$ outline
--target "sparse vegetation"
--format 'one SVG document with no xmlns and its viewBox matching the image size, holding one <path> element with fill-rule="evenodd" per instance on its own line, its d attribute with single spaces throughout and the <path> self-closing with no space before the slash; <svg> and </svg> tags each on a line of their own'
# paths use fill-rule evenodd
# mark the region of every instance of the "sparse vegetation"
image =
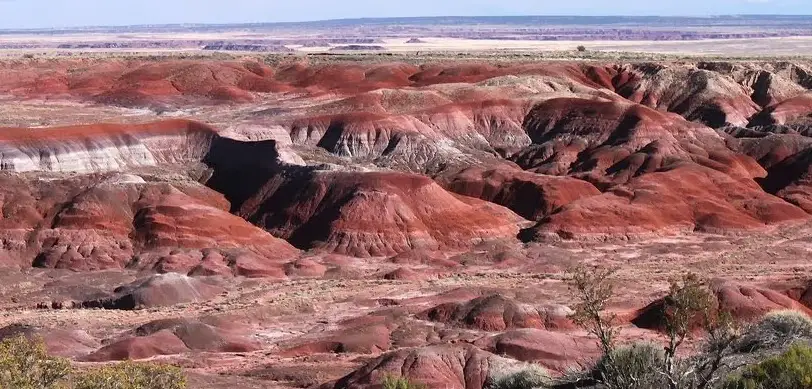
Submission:
<svg viewBox="0 0 812 389">
<path fill-rule="evenodd" d="M 95 368 L 82 374 L 77 378 L 74 389 L 186 389 L 186 379 L 181 370 L 173 366 L 127 362 Z"/>
<path fill-rule="evenodd" d="M 706 388 L 720 378 L 715 375 L 721 367 L 721 361 L 737 337 L 728 314 L 718 309 L 718 302 L 712 293 L 696 275 L 688 273 L 680 280 L 672 281 L 669 293 L 664 299 L 665 332 L 668 339 L 668 344 L 665 349 L 664 374 L 668 379 L 670 388 Z M 695 327 L 708 334 L 708 342 L 702 354 L 688 360 L 678 360 L 677 352 L 688 336 L 694 331 Z"/>
<path fill-rule="evenodd" d="M 43 342 L 36 340 L 30 340 L 22 336 L 5 339 L 0 344 L 0 389 L 186 389 L 186 379 L 181 369 L 171 366 L 129 362 L 109 365 L 82 372 L 73 371 L 69 361 L 63 358 L 50 357 Z M 417 389 L 413 387 L 399 389 Z"/>
<path fill-rule="evenodd" d="M 490 389 L 534 389 L 547 387 L 551 381 L 549 373 L 543 368 L 537 365 L 529 364 L 518 369 L 512 369 L 511 371 L 492 373 L 491 381 L 487 388 Z"/>
<path fill-rule="evenodd" d="M 413 381 L 406 377 L 400 376 L 388 375 L 383 378 L 382 383 L 382 389 L 426 389 L 426 385 L 419 383 Z"/>
<path fill-rule="evenodd" d="M 71 371 L 70 363 L 66 359 L 49 357 L 43 341 L 32 341 L 23 336 L 17 336 L 0 341 L 0 389 L 40 389 L 65 388 L 64 384 Z"/>
<path fill-rule="evenodd" d="M 611 352 L 614 348 L 615 339 L 619 330 L 614 327 L 617 318 L 615 314 L 608 314 L 604 312 L 609 300 L 614 294 L 615 285 L 612 278 L 618 269 L 603 269 L 580 266 L 570 270 L 571 278 L 568 284 L 570 290 L 575 296 L 578 301 L 574 307 L 574 314 L 570 316 L 574 323 L 582 327 L 598 338 L 603 352 L 611 358 Z"/>
<path fill-rule="evenodd" d="M 778 311 L 770 313 L 763 318 L 760 322 L 750 327 L 742 337 L 737 346 L 737 350 L 741 352 L 751 352 L 763 349 L 785 347 L 799 340 L 812 340 L 812 320 L 805 314 L 795 311 L 788 310 L 786 311 Z"/>
<path fill-rule="evenodd" d="M 735 342 L 739 339 L 738 332 L 729 315 L 719 309 L 715 296 L 697 276 L 690 274 L 672 282 L 669 293 L 663 300 L 663 316 L 667 344 L 661 354 L 648 347 L 639 345 L 616 349 L 615 342 L 617 331 L 612 325 L 615 317 L 604 312 L 608 301 L 613 297 L 614 289 L 612 277 L 616 271 L 580 267 L 573 270 L 569 285 L 579 301 L 574 308 L 573 320 L 598 338 L 604 354 L 592 374 L 599 387 L 624 389 L 631 388 L 664 387 L 671 389 L 707 389 L 717 384 L 724 378 L 725 358 L 733 352 Z M 680 358 L 678 352 L 686 338 L 696 330 L 702 330 L 707 336 L 700 353 L 689 358 Z"/>
<path fill-rule="evenodd" d="M 742 374 L 732 377 L 726 383 L 723 389 L 812 389 L 812 347 L 805 345 L 796 344 L 783 354 L 766 360 L 754 366 L 747 368 Z"/>
<path fill-rule="evenodd" d="M 583 52 L 587 51 L 587 49 L 584 45 L 581 45 L 577 46 L 577 51 L 579 52 Z"/>
<path fill-rule="evenodd" d="M 666 360 L 662 347 L 648 343 L 636 343 L 629 346 L 622 346 L 612 350 L 610 354 L 604 355 L 598 362 L 593 371 L 594 378 L 602 382 L 608 387 L 630 389 L 645 389 L 666 387 L 666 382 L 660 370 Z"/>
</svg>

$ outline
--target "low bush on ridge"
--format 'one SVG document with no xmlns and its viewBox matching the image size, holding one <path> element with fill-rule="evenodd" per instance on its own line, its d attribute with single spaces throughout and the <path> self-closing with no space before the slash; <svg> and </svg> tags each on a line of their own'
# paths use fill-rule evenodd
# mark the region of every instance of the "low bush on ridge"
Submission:
<svg viewBox="0 0 812 389">
<path fill-rule="evenodd" d="M 550 373 L 541 366 L 533 364 L 526 364 L 519 366 L 513 366 L 506 368 L 502 371 L 490 372 L 491 377 L 486 389 L 535 389 L 548 387 L 551 382 Z"/>
<path fill-rule="evenodd" d="M 413 381 L 406 377 L 400 376 L 388 375 L 383 378 L 382 385 L 382 389 L 427 389 L 424 384 Z"/>
<path fill-rule="evenodd" d="M 800 340 L 812 340 L 812 320 L 805 314 L 801 312 L 789 310 L 772 312 L 768 314 L 760 321 L 748 329 L 743 335 L 737 346 L 737 351 L 744 352 L 751 352 L 764 349 L 779 348 L 785 347 Z"/>
</svg>

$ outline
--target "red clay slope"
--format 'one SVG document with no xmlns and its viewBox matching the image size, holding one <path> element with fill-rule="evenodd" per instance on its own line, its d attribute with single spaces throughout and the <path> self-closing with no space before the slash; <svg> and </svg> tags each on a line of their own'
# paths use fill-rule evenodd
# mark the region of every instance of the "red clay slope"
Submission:
<svg viewBox="0 0 812 389">
<path fill-rule="evenodd" d="M 143 124 L 106 124 L 45 128 L 0 128 L 0 170 L 25 171 L 97 172 L 168 163 L 200 161 L 205 157 L 218 135 L 216 130 L 204 124 L 185 120 L 170 120 Z"/>
<path fill-rule="evenodd" d="M 765 192 L 752 180 L 732 177 L 716 170 L 696 164 L 685 162 L 660 171 L 649 173 L 633 179 L 625 185 L 616 187 L 599 196 L 595 196 L 573 202 L 563 207 L 561 211 L 541 221 L 534 229 L 534 237 L 541 238 L 549 234 L 565 237 L 579 237 L 632 236 L 667 233 L 700 231 L 713 232 L 731 232 L 761 229 L 784 222 L 807 220 L 810 216 L 801 209 Z"/>
<path fill-rule="evenodd" d="M 556 175 L 577 174 L 593 176 L 597 179 L 604 176 L 613 183 L 623 183 L 636 176 L 656 170 L 678 161 L 691 161 L 714 168 L 737 177 L 759 177 L 765 174 L 764 170 L 750 158 L 738 155 L 726 146 L 725 139 L 712 129 L 700 124 L 688 122 L 682 117 L 631 103 L 615 101 L 560 98 L 541 102 L 532 109 L 525 120 L 525 128 L 534 143 L 512 157 L 520 166 L 537 172 Z"/>
<path fill-rule="evenodd" d="M 204 253 L 223 252 L 218 267 L 227 273 L 238 272 L 239 262 L 226 259 L 230 251 L 248 251 L 262 256 L 268 263 L 281 268 L 285 260 L 295 257 L 298 251 L 285 242 L 276 238 L 227 211 L 228 203 L 217 193 L 196 183 L 146 182 L 138 176 L 109 173 L 97 175 L 84 175 L 48 181 L 16 175 L 2 174 L 0 178 L 5 217 L 0 222 L 0 234 L 10 245 L 2 260 L 20 265 L 64 268 L 74 270 L 94 270 L 129 266 L 186 272 L 206 263 Z"/>
<path fill-rule="evenodd" d="M 538 174 L 521 170 L 517 168 L 508 166 L 498 166 L 491 169 L 478 166 L 441 176 L 437 180 L 442 186 L 451 191 L 459 194 L 482 199 L 507 207 L 528 220 L 538 220 L 558 210 L 565 205 L 582 198 L 600 195 L 600 191 L 589 182 L 569 177 L 554 176 Z"/>
<path fill-rule="evenodd" d="M 255 183 L 256 187 L 242 188 L 257 172 L 225 172 L 216 174 L 210 185 L 225 193 L 235 205 L 237 214 L 302 248 L 316 248 L 356 256 L 387 256 L 414 249 L 461 249 L 486 240 L 515 238 L 523 219 L 505 208 L 476 199 L 450 194 L 427 177 L 400 173 L 372 173 L 298 170 L 284 172 Z"/>
</svg>

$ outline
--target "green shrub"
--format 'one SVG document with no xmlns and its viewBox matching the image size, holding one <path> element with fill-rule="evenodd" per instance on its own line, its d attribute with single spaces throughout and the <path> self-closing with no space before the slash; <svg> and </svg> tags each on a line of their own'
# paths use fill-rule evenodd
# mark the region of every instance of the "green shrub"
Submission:
<svg viewBox="0 0 812 389">
<path fill-rule="evenodd" d="M 40 389 L 61 388 L 65 378 L 70 374 L 70 364 L 66 359 L 50 357 L 43 342 L 30 340 L 22 336 L 5 339 L 0 344 L 0 389 Z"/>
<path fill-rule="evenodd" d="M 773 312 L 765 316 L 760 322 L 749 328 L 737 345 L 737 350 L 743 352 L 751 352 L 755 350 L 787 346 L 799 340 L 812 340 L 812 320 L 806 314 L 795 311 L 788 310 Z"/>
<path fill-rule="evenodd" d="M 383 378 L 382 385 L 383 389 L 426 389 L 426 386 L 423 384 L 411 381 L 408 377 L 388 375 Z"/>
<path fill-rule="evenodd" d="M 508 369 L 504 371 L 495 373 L 491 373 L 491 378 L 487 389 L 534 389 L 547 387 L 551 382 L 549 373 L 543 368 L 537 365 L 529 364 L 517 369 Z"/>
<path fill-rule="evenodd" d="M 50 357 L 43 342 L 39 340 L 30 340 L 22 335 L 0 341 L 0 389 L 186 389 L 186 379 L 180 368 L 151 364 L 139 364 L 128 362 L 96 368 L 83 373 L 73 372 L 70 363 L 67 359 Z M 74 380 L 68 380 L 72 375 Z"/>
<path fill-rule="evenodd" d="M 618 347 L 612 351 L 610 355 L 604 355 L 595 366 L 593 373 L 593 377 L 600 382 L 611 388 L 644 389 L 667 387 L 662 372 L 665 358 L 663 348 L 649 343 L 635 343 L 629 346 Z"/>
<path fill-rule="evenodd" d="M 128 362 L 113 364 L 93 369 L 86 372 L 77 377 L 74 389 L 186 389 L 186 379 L 180 368 L 174 366 Z"/>
<path fill-rule="evenodd" d="M 794 345 L 784 354 L 771 358 L 757 365 L 749 367 L 740 375 L 729 379 L 724 387 L 726 389 L 812 389 L 812 348 L 805 345 Z"/>
</svg>

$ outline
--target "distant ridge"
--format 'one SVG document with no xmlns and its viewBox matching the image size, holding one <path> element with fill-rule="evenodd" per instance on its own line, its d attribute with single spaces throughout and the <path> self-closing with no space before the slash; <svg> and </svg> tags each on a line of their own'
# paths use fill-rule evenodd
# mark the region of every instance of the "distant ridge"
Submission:
<svg viewBox="0 0 812 389">
<path fill-rule="evenodd" d="M 121 32 L 178 32 L 203 30 L 224 31 L 244 29 L 267 30 L 294 28 L 344 27 L 370 25 L 467 25 L 482 24 L 505 25 L 583 25 L 604 26 L 613 25 L 682 26 L 706 26 L 710 24 L 718 26 L 745 26 L 752 27 L 763 26 L 773 28 L 779 28 L 790 23 L 794 27 L 812 26 L 812 15 L 768 15 L 747 14 L 743 15 L 677 16 L 588 16 L 566 15 L 504 16 L 442 16 L 420 17 L 386 17 L 335 19 L 311 21 L 254 23 L 212 24 L 200 23 L 160 24 L 149 24 L 118 26 L 93 26 L 79 27 L 20 29 L 0 29 L 1 34 L 19 34 L 36 32 L 61 33 L 94 32 L 98 33 Z"/>
</svg>

